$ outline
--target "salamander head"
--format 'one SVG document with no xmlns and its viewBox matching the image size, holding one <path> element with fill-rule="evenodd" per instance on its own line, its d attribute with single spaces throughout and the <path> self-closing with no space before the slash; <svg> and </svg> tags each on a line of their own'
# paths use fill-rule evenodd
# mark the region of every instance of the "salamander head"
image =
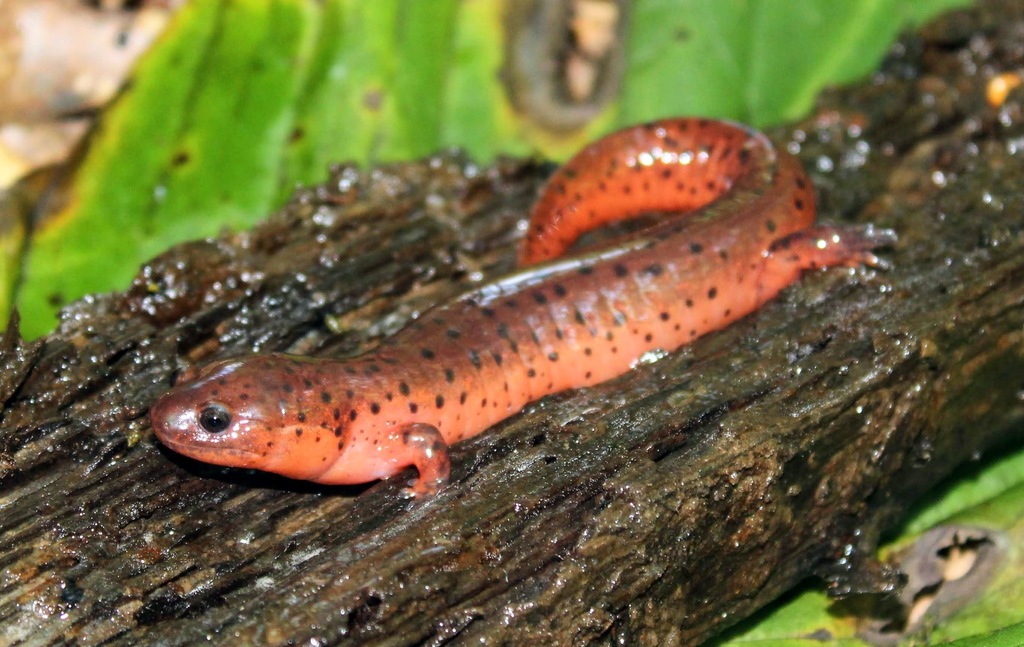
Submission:
<svg viewBox="0 0 1024 647">
<path fill-rule="evenodd" d="M 225 466 L 262 469 L 294 478 L 312 479 L 327 467 L 326 449 L 333 446 L 340 450 L 344 428 L 321 399 L 328 397 L 313 384 L 320 381 L 315 361 L 277 354 L 268 354 L 216 362 L 199 369 L 191 368 L 180 375 L 172 389 L 157 400 L 150 409 L 151 424 L 156 435 L 166 446 L 181 454 L 206 462 Z"/>
</svg>

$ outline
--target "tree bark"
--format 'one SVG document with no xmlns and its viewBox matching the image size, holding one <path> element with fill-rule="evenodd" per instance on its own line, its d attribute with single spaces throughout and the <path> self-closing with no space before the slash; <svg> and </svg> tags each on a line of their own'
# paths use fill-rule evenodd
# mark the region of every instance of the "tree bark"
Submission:
<svg viewBox="0 0 1024 647">
<path fill-rule="evenodd" d="M 958 465 L 1020 440 L 1024 411 L 1024 175 L 1020 91 L 998 109 L 985 103 L 986 70 L 1018 70 L 1024 2 L 1003 0 L 956 13 L 903 40 L 873 79 L 824 96 L 812 118 L 772 135 L 797 146 L 820 191 L 822 219 L 873 223 L 899 231 L 899 244 L 882 252 L 892 269 L 814 272 L 756 314 L 609 383 L 548 398 L 453 450 L 453 484 L 431 500 L 411 502 L 399 497 L 405 476 L 364 487 L 323 487 L 196 463 L 163 449 L 150 433 L 146 409 L 186 364 L 262 349 L 340 356 L 363 351 L 430 306 L 510 268 L 517 228 L 545 172 L 534 164 L 507 160 L 483 169 L 454 154 L 364 171 L 342 166 L 252 231 L 181 245 L 146 265 L 129 291 L 86 299 L 67 308 L 59 331 L 39 342 L 23 342 L 12 325 L 0 344 L 0 642 L 105 644 L 284 643 L 472 644 L 694 644 L 751 614 L 811 574 L 822 575 L 834 593 L 892 590 L 899 575 L 870 561 L 876 538 Z"/>
</svg>

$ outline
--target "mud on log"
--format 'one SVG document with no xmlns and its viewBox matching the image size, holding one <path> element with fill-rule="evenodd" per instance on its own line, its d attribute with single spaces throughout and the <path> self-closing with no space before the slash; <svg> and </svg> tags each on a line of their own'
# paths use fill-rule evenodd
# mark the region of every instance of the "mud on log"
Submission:
<svg viewBox="0 0 1024 647">
<path fill-rule="evenodd" d="M 757 314 L 610 383 L 545 399 L 454 451 L 454 484 L 432 500 L 413 504 L 398 497 L 403 477 L 361 488 L 318 487 L 198 464 L 161 449 L 150 433 L 145 411 L 178 369 L 192 362 L 262 349 L 344 356 L 365 349 L 429 306 L 509 267 L 517 227 L 544 173 L 532 164 L 507 161 L 482 169 L 455 155 L 364 171 L 339 166 L 327 184 L 307 190 L 253 231 L 178 246 L 145 266 L 129 292 L 86 299 L 67 308 L 60 331 L 39 342 L 24 343 L 12 325 L 0 344 L 0 642 L 107 644 L 226 642 L 464 644 L 481 639 L 514 644 L 692 644 L 749 615 L 810 574 L 824 574 L 835 592 L 894 586 L 895 573 L 834 566 L 845 552 L 868 556 L 878 535 L 959 463 L 1018 438 L 1024 418 L 1024 209 L 1020 91 L 999 109 L 985 105 L 983 71 L 1020 69 L 1020 48 L 1010 45 L 1024 23 L 1024 2 L 988 2 L 904 39 L 871 82 L 826 95 L 812 119 L 775 134 L 778 141 L 795 142 L 819 189 L 824 219 L 871 222 L 897 229 L 902 239 L 886 256 L 893 269 L 815 272 Z"/>
</svg>

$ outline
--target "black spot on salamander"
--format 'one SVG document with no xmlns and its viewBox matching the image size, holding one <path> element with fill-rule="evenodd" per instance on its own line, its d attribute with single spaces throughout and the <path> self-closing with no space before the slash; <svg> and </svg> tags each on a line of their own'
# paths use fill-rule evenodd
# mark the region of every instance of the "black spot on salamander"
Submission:
<svg viewBox="0 0 1024 647">
<path fill-rule="evenodd" d="M 691 298 L 687 298 L 686 300 L 685 298 L 685 303 L 686 307 L 692 308 L 694 306 L 694 302 Z"/>
<path fill-rule="evenodd" d="M 410 392 L 410 388 L 408 384 L 403 381 L 399 381 L 399 392 L 404 396 L 409 396 Z"/>
<path fill-rule="evenodd" d="M 353 389 L 347 389 L 346 392 L 346 396 L 349 400 L 353 398 L 355 394 Z"/>
<path fill-rule="evenodd" d="M 393 393 L 389 391 L 385 393 L 385 399 L 390 403 L 393 399 Z"/>
<path fill-rule="evenodd" d="M 313 385 L 312 381 L 308 378 L 304 378 L 303 381 L 304 385 L 307 389 L 311 389 Z"/>
<path fill-rule="evenodd" d="M 450 368 L 445 368 L 444 371 L 445 378 L 448 383 L 453 383 L 455 378 L 455 371 Z"/>
<path fill-rule="evenodd" d="M 694 242 L 690 244 L 690 251 L 695 254 L 699 254 L 703 251 L 703 247 L 700 243 Z"/>
<path fill-rule="evenodd" d="M 339 438 L 343 435 L 343 429 L 341 426 L 337 426 L 334 430 L 334 435 Z"/>
<path fill-rule="evenodd" d="M 501 353 L 497 352 L 492 352 L 492 356 L 497 366 L 501 366 L 503 362 L 503 357 Z"/>
<path fill-rule="evenodd" d="M 464 391 L 460 393 L 460 405 L 464 405 L 468 396 L 467 392 Z"/>
<path fill-rule="evenodd" d="M 354 367 L 353 367 L 349 365 L 345 365 L 343 369 L 344 370 L 346 374 L 354 376 L 357 375 L 357 372 Z"/>
<path fill-rule="evenodd" d="M 744 164 L 748 162 L 751 154 L 748 149 L 745 148 L 740 150 L 739 155 L 740 161 L 744 163 Z"/>
<path fill-rule="evenodd" d="M 592 350 L 590 347 L 586 347 L 584 350 L 584 354 L 588 356 L 592 355 Z"/>
<path fill-rule="evenodd" d="M 670 313 L 666 311 L 662 311 L 659 316 L 662 321 L 668 321 L 670 317 Z"/>
<path fill-rule="evenodd" d="M 547 303 L 547 298 L 541 291 L 537 291 L 532 294 L 534 299 L 538 304 L 542 305 Z"/>
<path fill-rule="evenodd" d="M 291 384 L 286 383 L 282 386 L 282 390 L 287 393 L 292 393 L 294 390 Z"/>
<path fill-rule="evenodd" d="M 802 211 L 804 208 L 804 203 L 802 199 L 798 198 L 796 198 L 794 202 L 794 207 L 795 205 L 796 209 Z"/>
<path fill-rule="evenodd" d="M 672 175 L 672 169 L 671 167 L 667 167 L 663 169 L 661 174 L 663 178 L 667 179 L 671 177 Z"/>
<path fill-rule="evenodd" d="M 561 328 L 556 327 L 554 333 L 555 331 L 555 335 L 558 340 L 562 340 L 564 338 L 564 334 Z"/>
<path fill-rule="evenodd" d="M 482 309 L 481 307 L 481 312 L 485 317 L 492 318 L 494 317 L 496 313 L 493 309 L 485 307 L 483 307 Z"/>
<path fill-rule="evenodd" d="M 608 341 L 613 341 L 614 337 L 613 333 L 610 331 L 606 331 L 605 335 L 605 339 Z"/>
<path fill-rule="evenodd" d="M 475 349 L 471 349 L 467 352 L 471 362 L 476 369 L 482 369 L 482 362 L 477 351 Z"/>
<path fill-rule="evenodd" d="M 643 269 L 645 273 L 651 276 L 660 276 L 663 272 L 663 266 L 659 263 L 653 263 Z"/>
<path fill-rule="evenodd" d="M 352 409 L 349 413 L 349 417 L 350 421 L 355 421 L 357 417 L 357 411 L 356 409 Z"/>
<path fill-rule="evenodd" d="M 731 315 L 731 309 L 726 308 L 724 315 L 727 317 Z"/>
<path fill-rule="evenodd" d="M 623 189 L 623 193 L 626 195 L 630 195 L 632 192 L 632 188 L 629 184 L 625 185 Z"/>
<path fill-rule="evenodd" d="M 649 343 L 650 342 L 653 340 L 653 335 L 649 333 L 645 335 L 645 341 Z"/>
<path fill-rule="evenodd" d="M 340 409 L 338 408 L 334 408 L 333 413 L 333 419 L 336 421 L 340 419 L 340 414 L 341 416 Z"/>
<path fill-rule="evenodd" d="M 499 338 L 504 339 L 509 339 L 509 333 L 507 325 L 503 322 L 498 324 L 497 331 Z"/>
<path fill-rule="evenodd" d="M 296 437 L 301 437 L 303 433 L 303 429 L 301 428 L 296 428 L 295 433 Z"/>
<path fill-rule="evenodd" d="M 721 156 L 720 154 L 720 159 L 726 159 L 731 156 L 733 150 L 731 146 L 725 146 L 722 151 Z"/>
<path fill-rule="evenodd" d="M 435 354 L 433 350 L 425 348 L 421 350 L 421 354 L 424 359 L 431 360 L 435 358 Z"/>
<path fill-rule="evenodd" d="M 555 284 L 552 288 L 553 292 L 556 297 L 563 298 L 567 295 L 567 290 L 564 285 L 560 284 Z"/>
<path fill-rule="evenodd" d="M 706 188 L 711 192 L 715 191 L 717 187 L 716 183 L 713 181 L 708 181 L 706 184 Z"/>
<path fill-rule="evenodd" d="M 372 402 L 370 406 L 371 413 L 375 415 L 380 413 L 381 408 L 378 402 Z"/>
<path fill-rule="evenodd" d="M 488 401 L 487 398 L 482 398 L 480 407 L 482 408 L 486 407 Z"/>
<path fill-rule="evenodd" d="M 418 404 L 414 402 L 410 402 L 408 406 L 411 413 L 415 414 L 418 410 Z"/>
<path fill-rule="evenodd" d="M 708 290 L 707 294 L 708 298 L 712 300 L 716 298 L 717 294 L 717 287 L 713 287 Z"/>
<path fill-rule="evenodd" d="M 586 320 L 582 312 L 578 308 L 574 310 L 574 317 L 576 321 L 579 325 L 586 325 Z"/>
<path fill-rule="evenodd" d="M 593 272 L 593 267 L 588 265 L 584 265 L 579 267 L 577 271 L 581 275 L 591 275 Z"/>
<path fill-rule="evenodd" d="M 536 373 L 535 369 L 531 367 L 527 371 L 527 377 L 532 378 L 536 376 Z"/>
<path fill-rule="evenodd" d="M 222 377 L 218 379 L 217 383 L 223 386 L 227 385 L 227 381 L 226 378 Z"/>
<path fill-rule="evenodd" d="M 449 329 L 445 332 L 447 336 L 452 339 L 458 339 L 461 335 L 460 331 L 453 329 Z"/>
<path fill-rule="evenodd" d="M 775 232 L 777 228 L 777 226 L 774 220 L 770 219 L 766 220 L 766 225 L 767 231 L 771 232 Z"/>
<path fill-rule="evenodd" d="M 800 189 L 806 189 L 806 184 L 802 177 L 797 177 L 795 182 L 797 187 Z"/>
<path fill-rule="evenodd" d="M 437 409 L 440 409 L 444 407 L 444 398 L 441 394 L 437 394 L 435 398 L 435 404 Z"/>
<path fill-rule="evenodd" d="M 559 182 L 559 183 L 554 184 L 553 188 L 561 195 L 565 195 L 567 191 L 565 186 L 564 183 Z"/>
<path fill-rule="evenodd" d="M 577 172 L 570 168 L 564 168 L 563 171 L 563 175 L 568 179 L 573 179 L 577 177 Z"/>
<path fill-rule="evenodd" d="M 246 401 L 249 399 L 249 395 L 246 393 L 241 393 L 239 396 L 241 400 Z"/>
<path fill-rule="evenodd" d="M 729 256 L 727 250 L 723 249 L 719 251 L 719 255 L 722 260 L 727 260 Z"/>
<path fill-rule="evenodd" d="M 301 411 L 296 414 L 296 419 L 300 422 L 306 422 L 306 413 Z"/>
<path fill-rule="evenodd" d="M 518 302 L 514 299 L 509 299 L 505 301 L 504 305 L 508 308 L 513 310 L 518 309 Z"/>
<path fill-rule="evenodd" d="M 323 403 L 328 404 L 331 402 L 331 394 L 326 391 L 322 391 L 320 395 L 321 399 Z"/>
<path fill-rule="evenodd" d="M 374 363 L 371 363 L 368 368 L 371 373 L 379 373 L 381 372 L 381 368 L 378 364 Z"/>
<path fill-rule="evenodd" d="M 627 318 L 625 314 L 620 311 L 616 310 L 613 314 L 613 325 L 618 326 L 622 326 L 627 322 Z"/>
<path fill-rule="evenodd" d="M 559 356 L 557 352 L 553 351 L 548 354 L 548 359 L 553 362 L 558 361 Z"/>
</svg>

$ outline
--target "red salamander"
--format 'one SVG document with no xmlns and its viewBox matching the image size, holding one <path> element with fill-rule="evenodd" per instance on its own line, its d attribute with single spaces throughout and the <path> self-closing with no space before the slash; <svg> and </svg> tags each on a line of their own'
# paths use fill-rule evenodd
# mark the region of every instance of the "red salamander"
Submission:
<svg viewBox="0 0 1024 647">
<path fill-rule="evenodd" d="M 627 372 L 642 354 L 654 349 L 673 350 L 756 310 L 810 268 L 881 264 L 870 250 L 895 241 L 893 232 L 865 227 L 815 225 L 814 192 L 799 163 L 759 133 L 729 122 L 692 119 L 671 119 L 624 129 L 591 144 L 552 176 L 535 207 L 518 260 L 526 268 L 434 308 L 370 352 L 351 359 L 322 359 L 276 354 L 255 355 L 190 369 L 151 408 L 152 427 L 161 441 L 175 451 L 209 463 L 262 470 L 326 484 L 355 484 L 390 477 L 413 465 L 419 473 L 408 495 L 431 494 L 448 481 L 449 445 L 482 432 L 542 396 L 605 381 Z M 582 234 L 601 225 L 655 211 L 676 213 L 630 238 L 559 260 L 559 256 Z"/>
</svg>

